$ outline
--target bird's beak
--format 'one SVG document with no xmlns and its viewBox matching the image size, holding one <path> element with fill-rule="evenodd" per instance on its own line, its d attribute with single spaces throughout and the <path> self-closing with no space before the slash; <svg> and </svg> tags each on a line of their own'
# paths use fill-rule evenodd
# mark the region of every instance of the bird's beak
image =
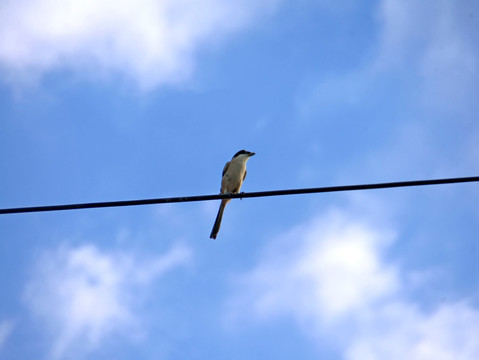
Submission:
<svg viewBox="0 0 479 360">
<path fill-rule="evenodd" d="M 253 152 L 249 152 L 249 154 L 248 154 L 250 157 L 255 155 L 255 153 Z"/>
</svg>

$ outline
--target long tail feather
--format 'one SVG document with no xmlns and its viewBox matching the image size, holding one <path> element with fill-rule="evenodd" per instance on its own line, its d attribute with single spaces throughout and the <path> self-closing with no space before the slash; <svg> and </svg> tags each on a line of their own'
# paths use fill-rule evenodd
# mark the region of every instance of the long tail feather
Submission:
<svg viewBox="0 0 479 360">
<path fill-rule="evenodd" d="M 223 199 L 221 202 L 216 219 L 211 232 L 210 237 L 211 238 L 215 240 L 220 228 L 224 210 L 226 205 L 228 202 L 228 200 Z"/>
</svg>

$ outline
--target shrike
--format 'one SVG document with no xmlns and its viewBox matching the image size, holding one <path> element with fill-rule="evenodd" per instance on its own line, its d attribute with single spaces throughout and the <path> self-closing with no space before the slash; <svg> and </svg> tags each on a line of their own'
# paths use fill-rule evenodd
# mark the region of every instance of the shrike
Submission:
<svg viewBox="0 0 479 360">
<path fill-rule="evenodd" d="M 236 153 L 231 160 L 225 164 L 222 175 L 221 187 L 220 194 L 235 193 L 239 193 L 240 190 L 247 173 L 246 167 L 246 163 L 252 155 L 256 154 L 245 150 L 241 150 Z M 215 239 L 220 228 L 225 205 L 232 199 L 222 199 L 216 219 L 211 233 L 209 238 Z"/>
</svg>

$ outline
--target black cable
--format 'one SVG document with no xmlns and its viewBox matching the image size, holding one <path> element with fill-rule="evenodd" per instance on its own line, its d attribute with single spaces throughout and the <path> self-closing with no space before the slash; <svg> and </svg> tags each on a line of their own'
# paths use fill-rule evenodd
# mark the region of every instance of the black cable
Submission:
<svg viewBox="0 0 479 360">
<path fill-rule="evenodd" d="M 145 205 L 169 203 L 189 202 L 215 200 L 224 199 L 264 197 L 269 196 L 293 195 L 302 194 L 364 190 L 417 186 L 447 184 L 473 182 L 479 182 L 479 176 L 474 177 L 467 177 L 409 181 L 368 184 L 322 187 L 284 190 L 266 191 L 232 194 L 205 195 L 195 196 L 178 197 L 120 201 L 102 202 L 43 206 L 12 208 L 0 209 L 0 214 L 6 214 L 36 212 L 55 211 L 96 208 Z"/>
</svg>

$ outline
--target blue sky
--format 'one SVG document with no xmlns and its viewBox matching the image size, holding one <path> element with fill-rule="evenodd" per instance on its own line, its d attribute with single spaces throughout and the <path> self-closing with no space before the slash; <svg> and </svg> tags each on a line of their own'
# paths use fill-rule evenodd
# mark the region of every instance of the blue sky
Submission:
<svg viewBox="0 0 479 360">
<path fill-rule="evenodd" d="M 223 165 L 240 149 L 254 150 L 243 191 L 252 191 L 477 175 L 479 160 L 479 42 L 479 2 L 470 0 L 288 1 L 284 0 L 182 1 L 158 0 L 93 1 L 3 0 L 0 7 L 0 208 L 218 193 Z M 9 215 L 0 216 L 0 357 L 6 359 L 251 359 L 479 359 L 479 219 L 477 183 L 465 184 L 343 193 L 235 200 L 228 205 L 217 240 L 208 239 L 219 203 L 211 202 Z"/>
</svg>

